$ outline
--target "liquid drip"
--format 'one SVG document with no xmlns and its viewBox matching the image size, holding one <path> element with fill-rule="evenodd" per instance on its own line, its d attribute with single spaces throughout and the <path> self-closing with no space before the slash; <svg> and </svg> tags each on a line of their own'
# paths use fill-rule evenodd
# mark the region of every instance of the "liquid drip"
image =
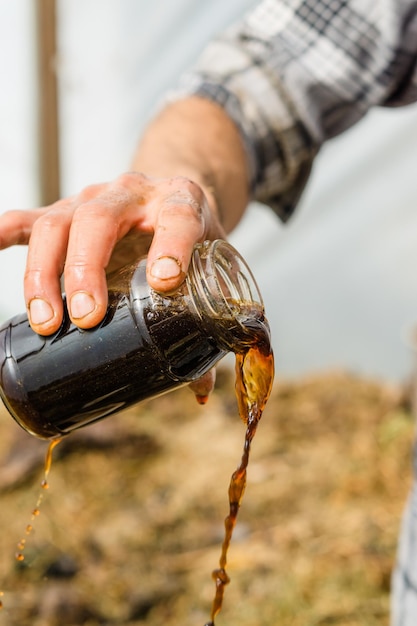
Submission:
<svg viewBox="0 0 417 626">
<path fill-rule="evenodd" d="M 26 537 L 21 538 L 17 545 L 17 551 L 15 555 L 15 560 L 22 563 L 25 559 L 24 551 L 26 546 L 27 537 L 33 532 L 33 523 L 36 517 L 38 517 L 40 513 L 40 507 L 43 499 L 44 491 L 48 489 L 49 487 L 47 480 L 51 467 L 53 450 L 60 441 L 60 439 L 55 439 L 50 441 L 45 458 L 44 469 L 44 477 L 41 483 L 41 488 L 42 490 L 39 494 L 35 507 L 32 512 L 30 520 L 25 529 L 25 533 Z"/>
<path fill-rule="evenodd" d="M 15 555 L 15 560 L 22 563 L 25 559 L 24 551 L 26 546 L 27 538 L 33 531 L 33 523 L 36 517 L 38 517 L 40 513 L 40 507 L 43 497 L 43 492 L 41 491 L 38 497 L 35 508 L 32 511 L 30 523 L 28 523 L 25 529 L 25 536 L 20 539 L 17 544 L 17 551 Z M 41 483 L 41 489 L 44 490 L 49 487 L 47 480 L 50 471 L 52 460 L 52 454 L 55 447 L 59 443 L 60 439 L 55 439 L 50 441 L 45 458 L 44 469 L 44 477 Z M 4 592 L 0 590 L 0 611 L 4 608 L 3 598 L 4 596 Z"/>
<path fill-rule="evenodd" d="M 225 531 L 218 568 L 213 571 L 212 576 L 215 583 L 215 594 L 212 605 L 210 621 L 205 626 L 214 626 L 216 617 L 222 607 L 225 588 L 230 579 L 226 571 L 228 552 L 245 488 L 251 445 L 272 387 L 274 369 L 273 356 L 270 344 L 268 328 L 260 327 L 257 332 L 257 341 L 243 354 L 236 354 L 236 393 L 240 417 L 246 425 L 246 429 L 242 457 L 239 465 L 232 475 L 228 491 L 229 501 L 229 511 L 224 523 Z"/>
</svg>

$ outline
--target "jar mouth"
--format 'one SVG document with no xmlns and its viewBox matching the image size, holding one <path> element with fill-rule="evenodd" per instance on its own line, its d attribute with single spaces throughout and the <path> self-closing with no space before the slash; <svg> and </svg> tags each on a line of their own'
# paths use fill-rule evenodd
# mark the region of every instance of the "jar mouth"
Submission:
<svg viewBox="0 0 417 626">
<path fill-rule="evenodd" d="M 264 308 L 262 297 L 252 272 L 242 257 L 232 245 L 225 241 L 219 239 L 214 241 L 206 241 L 195 246 L 191 261 L 191 272 L 197 280 L 197 285 L 199 300 L 203 302 L 210 315 L 217 317 L 235 318 L 239 314 L 243 313 L 250 307 Z"/>
</svg>

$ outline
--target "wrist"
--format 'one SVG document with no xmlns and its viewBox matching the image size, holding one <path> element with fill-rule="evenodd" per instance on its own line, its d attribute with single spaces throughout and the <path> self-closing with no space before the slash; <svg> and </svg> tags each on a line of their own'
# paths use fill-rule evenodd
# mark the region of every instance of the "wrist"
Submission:
<svg viewBox="0 0 417 626">
<path fill-rule="evenodd" d="M 138 147 L 133 164 L 135 170 L 141 171 L 150 176 L 171 178 L 177 176 L 185 177 L 198 184 L 204 192 L 210 209 L 228 233 L 236 225 L 243 213 L 249 200 L 249 178 L 245 153 L 240 135 L 234 123 L 218 104 L 199 97 L 191 97 L 170 104 L 151 122 Z"/>
</svg>

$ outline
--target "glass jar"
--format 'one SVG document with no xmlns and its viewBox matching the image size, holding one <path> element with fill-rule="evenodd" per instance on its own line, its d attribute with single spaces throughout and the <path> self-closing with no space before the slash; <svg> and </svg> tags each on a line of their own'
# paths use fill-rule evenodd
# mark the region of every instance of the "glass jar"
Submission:
<svg viewBox="0 0 417 626">
<path fill-rule="evenodd" d="M 150 288 L 146 279 L 146 257 L 114 273 L 108 280 L 109 303 L 106 315 L 99 325 L 89 330 L 80 329 L 70 321 L 66 308 L 62 324 L 57 332 L 47 337 L 36 334 L 31 328 L 25 314 L 15 316 L 0 328 L 0 395 L 11 415 L 28 432 L 42 438 L 61 437 L 75 429 L 105 417 L 143 400 L 156 396 L 199 378 L 229 352 L 244 351 L 250 340 L 250 325 L 254 317 L 263 317 L 262 299 L 252 273 L 238 252 L 229 244 L 221 240 L 196 245 L 186 279 L 176 293 L 168 296 L 159 294 Z"/>
</svg>

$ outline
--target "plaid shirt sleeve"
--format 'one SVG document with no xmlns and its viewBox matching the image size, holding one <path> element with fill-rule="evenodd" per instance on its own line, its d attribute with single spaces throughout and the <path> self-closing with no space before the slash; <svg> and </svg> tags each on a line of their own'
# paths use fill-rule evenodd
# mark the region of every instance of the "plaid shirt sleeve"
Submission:
<svg viewBox="0 0 417 626">
<path fill-rule="evenodd" d="M 220 104 L 236 123 L 243 137 L 249 162 L 253 198 L 271 206 L 284 221 L 291 215 L 308 178 L 314 157 L 325 140 L 339 134 L 359 120 L 373 106 L 402 106 L 417 100 L 417 2 L 410 0 L 263 0 L 241 21 L 209 44 L 194 68 L 182 78 L 174 97 L 178 98 L 193 94 L 208 98 Z"/>
</svg>

